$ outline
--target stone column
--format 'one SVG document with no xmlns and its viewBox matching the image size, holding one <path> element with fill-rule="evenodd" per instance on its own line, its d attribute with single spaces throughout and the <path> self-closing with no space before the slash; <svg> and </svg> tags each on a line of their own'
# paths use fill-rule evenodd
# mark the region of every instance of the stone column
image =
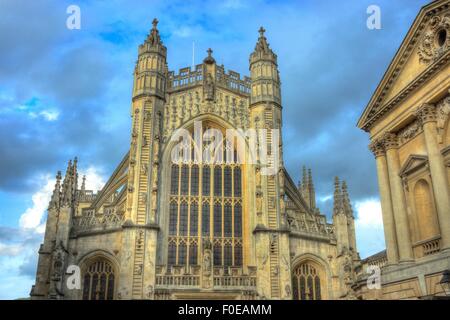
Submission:
<svg viewBox="0 0 450 320">
<path fill-rule="evenodd" d="M 422 124 L 428 156 L 429 166 L 432 180 L 432 184 L 437 210 L 441 236 L 441 247 L 443 250 L 450 249 L 450 195 L 446 169 L 443 158 L 440 151 L 437 140 L 437 128 L 436 109 L 434 105 L 430 104 L 424 104 L 415 112 Z"/>
<path fill-rule="evenodd" d="M 412 245 L 411 242 L 406 202 L 402 181 L 399 175 L 400 167 L 400 163 L 398 153 L 398 143 L 396 134 L 386 132 L 383 137 L 383 143 L 386 151 L 386 155 L 391 193 L 397 238 L 399 253 L 400 263 L 413 261 Z"/>
<path fill-rule="evenodd" d="M 386 245 L 386 249 L 388 264 L 398 264 L 398 251 L 395 224 L 392 206 L 392 202 L 386 157 L 385 151 L 383 145 L 377 139 L 371 143 L 369 147 L 373 153 L 376 159 L 377 170 L 379 190 L 381 202 L 384 230 Z"/>
</svg>

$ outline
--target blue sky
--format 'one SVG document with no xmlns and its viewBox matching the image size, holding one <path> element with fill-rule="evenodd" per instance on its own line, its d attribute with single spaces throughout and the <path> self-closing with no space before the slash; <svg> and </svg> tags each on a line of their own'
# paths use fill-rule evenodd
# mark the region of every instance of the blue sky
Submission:
<svg viewBox="0 0 450 320">
<path fill-rule="evenodd" d="M 247 1 L 235 0 L 213 1 L 120 1 L 47 1 L 1 0 L 0 5 L 0 169 L 0 298 L 7 299 L 27 296 L 33 282 L 39 244 L 42 240 L 45 220 L 45 210 L 57 170 L 64 170 L 68 159 L 78 155 L 82 172 L 88 175 L 88 186 L 97 190 L 121 159 L 129 144 L 130 119 L 129 114 L 133 70 L 137 55 L 137 47 L 146 37 L 154 17 L 159 19 L 159 31 L 168 50 L 169 69 L 175 70 L 192 64 L 192 45 L 195 41 L 195 63 L 200 63 L 208 47 L 213 48 L 216 61 L 229 69 L 248 75 L 248 58 L 255 45 L 259 26 L 264 25 L 269 43 L 278 56 L 282 87 L 284 122 L 283 134 L 285 163 L 292 177 L 297 181 L 303 164 L 312 168 L 319 206 L 330 218 L 332 206 L 333 178 L 337 175 L 347 181 L 356 216 L 358 248 L 363 258 L 384 248 L 374 159 L 367 147 L 368 135 L 356 128 L 356 122 L 420 8 L 429 2 L 425 0 L 361 0 Z M 81 8 L 81 30 L 67 30 L 66 25 L 66 8 L 73 3 Z M 366 27 L 367 7 L 374 4 L 381 8 L 381 30 L 370 30 Z"/>
</svg>

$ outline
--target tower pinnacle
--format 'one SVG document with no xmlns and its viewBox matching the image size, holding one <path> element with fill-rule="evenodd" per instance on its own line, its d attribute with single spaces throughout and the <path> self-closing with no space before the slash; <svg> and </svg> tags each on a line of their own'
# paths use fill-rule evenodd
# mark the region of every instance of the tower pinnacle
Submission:
<svg viewBox="0 0 450 320">
<path fill-rule="evenodd" d="M 211 48 L 208 48 L 207 52 L 208 56 L 202 61 L 207 64 L 212 64 L 216 62 L 212 55 L 213 51 Z"/>
</svg>

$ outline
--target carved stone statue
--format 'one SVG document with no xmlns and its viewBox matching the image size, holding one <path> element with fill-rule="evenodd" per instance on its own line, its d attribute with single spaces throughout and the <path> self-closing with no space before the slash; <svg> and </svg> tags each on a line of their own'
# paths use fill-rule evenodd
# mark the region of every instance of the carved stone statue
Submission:
<svg viewBox="0 0 450 320">
<path fill-rule="evenodd" d="M 214 100 L 215 91 L 214 82 L 214 81 L 211 74 L 209 72 L 205 79 L 204 90 L 205 100 L 211 101 Z"/>
</svg>

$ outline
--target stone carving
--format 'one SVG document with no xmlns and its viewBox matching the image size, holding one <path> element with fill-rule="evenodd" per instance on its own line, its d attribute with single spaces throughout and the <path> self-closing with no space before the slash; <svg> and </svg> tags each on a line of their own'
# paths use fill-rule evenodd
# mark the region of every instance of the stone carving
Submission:
<svg viewBox="0 0 450 320">
<path fill-rule="evenodd" d="M 212 245 L 209 239 L 204 239 L 203 242 L 203 251 L 202 272 L 202 283 L 204 288 L 210 288 L 212 285 L 212 275 L 213 277 L 212 266 L 213 263 L 212 258 Z"/>
<path fill-rule="evenodd" d="M 124 299 L 126 299 L 128 296 L 128 289 L 125 287 L 121 287 L 123 288 L 120 288 L 118 292 L 117 297 L 119 300 Z"/>
<path fill-rule="evenodd" d="M 205 80 L 204 89 L 204 94 L 205 100 L 210 101 L 214 100 L 215 91 L 214 82 L 214 81 L 211 74 L 209 73 L 208 73 Z"/>
<path fill-rule="evenodd" d="M 139 264 L 135 266 L 134 274 L 137 275 L 142 275 L 143 267 L 143 265 L 141 264 Z"/>
<path fill-rule="evenodd" d="M 370 143 L 369 148 L 371 150 L 375 157 L 377 157 L 385 155 L 385 149 L 383 144 L 381 140 L 379 139 L 375 139 L 377 140 L 374 140 Z"/>
<path fill-rule="evenodd" d="M 385 149 L 387 150 L 395 148 L 399 147 L 398 146 L 398 138 L 396 134 L 390 132 L 387 132 L 382 136 L 382 140 L 381 140 L 383 144 Z"/>
<path fill-rule="evenodd" d="M 140 192 L 140 197 L 139 195 L 140 201 L 140 203 L 144 205 L 147 203 L 147 194 L 144 192 Z"/>
<path fill-rule="evenodd" d="M 285 288 L 285 296 L 286 298 L 290 298 L 291 296 L 291 289 L 290 285 L 286 285 Z"/>
<path fill-rule="evenodd" d="M 145 163 L 144 162 L 141 166 L 141 171 L 142 175 L 147 175 L 148 171 L 148 165 Z"/>
<path fill-rule="evenodd" d="M 444 139 L 444 131 L 450 112 L 450 95 L 440 101 L 437 105 L 437 121 L 438 137 L 439 143 L 442 143 Z"/>
<path fill-rule="evenodd" d="M 418 121 L 415 121 L 408 125 L 404 128 L 398 133 L 399 141 L 402 144 L 407 142 L 416 136 L 420 129 L 420 125 Z"/>
<path fill-rule="evenodd" d="M 418 51 L 419 58 L 420 62 L 429 63 L 433 62 L 437 60 L 446 52 L 447 52 L 450 46 L 450 16 L 433 16 L 430 21 L 429 28 L 424 34 L 419 46 Z"/>
<path fill-rule="evenodd" d="M 430 104 L 424 104 L 418 108 L 415 112 L 416 117 L 417 117 L 422 124 L 424 124 L 431 121 L 436 121 L 437 114 L 436 112 L 436 108 L 434 105 Z"/>
</svg>

